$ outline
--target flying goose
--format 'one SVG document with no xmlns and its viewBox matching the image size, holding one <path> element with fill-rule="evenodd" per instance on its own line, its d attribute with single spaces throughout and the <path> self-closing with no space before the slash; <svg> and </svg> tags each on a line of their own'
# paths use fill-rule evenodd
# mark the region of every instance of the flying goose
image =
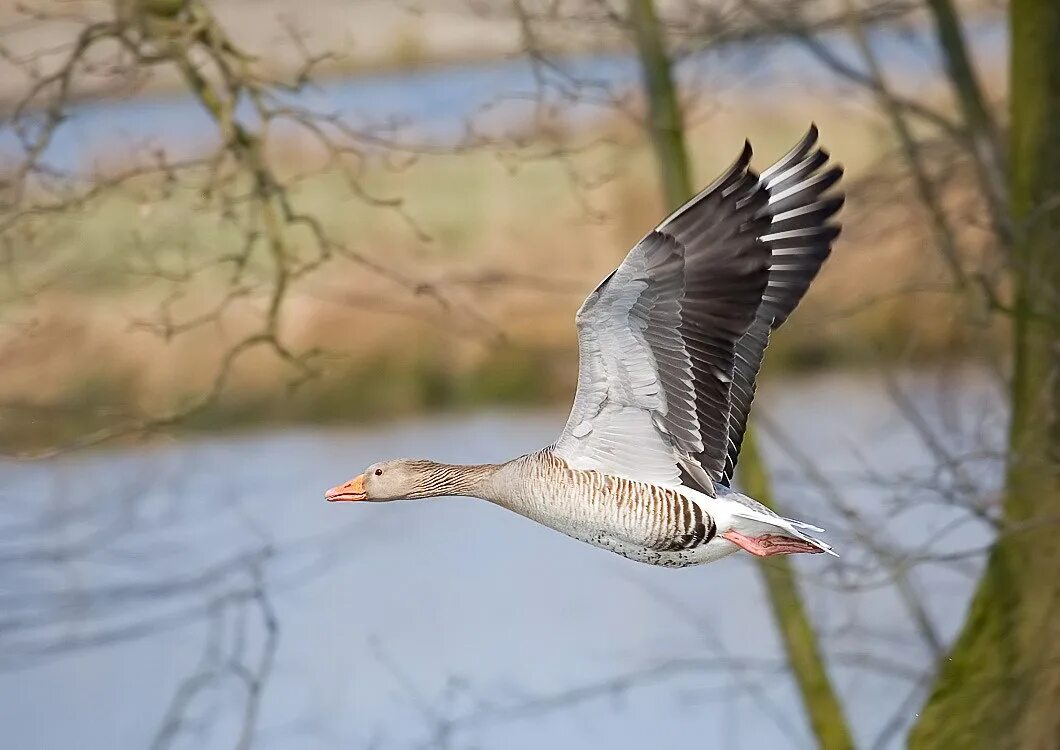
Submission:
<svg viewBox="0 0 1060 750">
<path fill-rule="evenodd" d="M 771 332 L 789 317 L 826 259 L 841 228 L 831 220 L 844 201 L 835 187 L 843 172 L 817 144 L 818 131 L 813 127 L 789 153 L 759 175 L 749 168 L 752 149 L 748 142 L 737 160 L 722 176 L 670 215 L 633 247 L 622 263 L 591 292 L 577 313 L 580 366 L 575 400 L 562 434 L 552 445 L 502 464 L 450 465 L 424 460 L 394 460 L 373 464 L 355 478 L 326 492 L 328 501 L 384 501 L 445 496 L 470 496 L 488 500 L 572 537 L 641 562 L 675 568 L 711 562 L 742 548 L 754 555 L 833 552 L 830 546 L 808 534 L 822 529 L 778 515 L 731 487 L 764 350 Z"/>
</svg>

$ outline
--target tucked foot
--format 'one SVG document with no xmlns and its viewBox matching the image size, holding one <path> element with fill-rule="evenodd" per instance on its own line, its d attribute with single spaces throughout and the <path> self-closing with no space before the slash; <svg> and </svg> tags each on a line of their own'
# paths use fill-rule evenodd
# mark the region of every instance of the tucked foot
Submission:
<svg viewBox="0 0 1060 750">
<path fill-rule="evenodd" d="M 819 553 L 823 550 L 808 542 L 787 536 L 772 534 L 767 534 L 756 537 L 749 537 L 734 530 L 730 530 L 720 535 L 724 538 L 750 553 L 757 556 L 764 557 L 783 554 L 802 553 Z"/>
</svg>

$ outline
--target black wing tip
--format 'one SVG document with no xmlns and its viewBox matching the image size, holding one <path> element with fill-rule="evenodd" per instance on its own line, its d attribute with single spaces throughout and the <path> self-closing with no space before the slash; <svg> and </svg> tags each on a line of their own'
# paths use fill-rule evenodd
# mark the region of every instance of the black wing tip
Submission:
<svg viewBox="0 0 1060 750">
<path fill-rule="evenodd" d="M 835 164 L 827 170 L 821 173 L 821 183 L 825 185 L 821 190 L 822 193 L 833 187 L 839 183 L 844 174 L 844 169 L 841 165 Z"/>
<path fill-rule="evenodd" d="M 750 140 L 745 138 L 742 148 L 738 156 L 714 183 L 720 187 L 726 187 L 733 181 L 743 177 L 749 171 L 749 167 L 753 154 L 753 150 Z"/>
<path fill-rule="evenodd" d="M 719 188 L 724 189 L 741 180 L 750 172 L 750 163 L 753 156 L 753 149 L 749 139 L 745 139 L 739 155 L 723 173 L 714 184 Z"/>
<path fill-rule="evenodd" d="M 753 149 L 749 139 L 745 139 L 741 151 L 737 157 L 719 179 L 719 186 L 724 187 L 728 185 L 735 177 L 744 175 L 749 171 L 749 167 L 753 154 Z"/>
<path fill-rule="evenodd" d="M 819 138 L 819 130 L 815 122 L 811 121 L 807 130 L 800 141 L 791 149 L 791 152 L 797 152 L 801 151 L 805 153 L 809 152 L 817 143 Z"/>
<path fill-rule="evenodd" d="M 817 143 L 819 134 L 816 124 L 811 121 L 810 125 L 805 134 L 781 157 L 774 163 L 762 172 L 762 179 L 768 179 L 800 162 L 813 150 Z"/>
<path fill-rule="evenodd" d="M 733 188 L 747 181 L 749 172 L 756 181 L 761 180 L 758 174 L 750 173 L 749 167 L 753 154 L 753 150 L 749 140 L 745 139 L 743 146 L 739 155 L 716 179 L 667 216 L 655 227 L 656 231 L 665 232 L 698 204 L 716 194 L 724 194 L 733 192 Z"/>
<path fill-rule="evenodd" d="M 816 144 L 819 138 L 819 131 L 817 125 L 811 121 L 806 131 L 803 135 L 780 161 L 783 161 L 796 154 L 804 154 L 809 152 Z"/>
</svg>

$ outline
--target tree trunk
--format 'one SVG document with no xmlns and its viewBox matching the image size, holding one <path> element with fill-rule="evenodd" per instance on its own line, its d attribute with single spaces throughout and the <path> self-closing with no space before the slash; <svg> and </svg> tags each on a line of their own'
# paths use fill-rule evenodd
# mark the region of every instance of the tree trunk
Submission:
<svg viewBox="0 0 1060 750">
<path fill-rule="evenodd" d="M 630 17 L 642 70 L 644 90 L 648 98 L 649 110 L 649 132 L 655 152 L 664 195 L 669 205 L 675 208 L 687 200 L 691 193 L 690 164 L 685 143 L 683 121 L 672 75 L 671 62 L 664 44 L 664 37 L 659 28 L 653 0 L 629 0 Z"/>
<path fill-rule="evenodd" d="M 810 620 L 802 600 L 793 566 L 787 557 L 779 556 L 768 560 L 759 560 L 759 567 L 763 576 L 771 609 L 782 637 L 789 665 L 797 682 L 805 710 L 820 747 L 826 750 L 846 750 L 855 747 L 841 705 L 832 685 Z M 771 482 L 758 448 L 752 425 L 748 425 L 741 448 L 738 471 L 743 491 L 775 511 Z"/>
<path fill-rule="evenodd" d="M 779 628 L 789 664 L 796 682 L 813 731 L 820 747 L 826 750 L 848 750 L 853 747 L 853 741 L 839 701 L 833 688 L 810 620 L 803 604 L 791 563 L 783 556 L 760 564 L 770 606 Z M 650 109 L 649 125 L 664 194 L 669 207 L 675 208 L 685 202 L 693 192 L 681 114 L 673 80 L 670 60 L 665 48 L 652 0 L 630 0 L 630 15 Z M 745 490 L 769 507 L 773 507 L 770 481 L 758 451 L 753 431 L 749 425 L 742 444 L 740 463 L 740 475 Z"/>
<path fill-rule="evenodd" d="M 1060 4 L 1053 0 L 1011 0 L 1009 203 L 1012 222 L 1013 350 L 1009 455 L 1001 535 L 993 548 L 961 634 L 910 737 L 911 748 L 1027 748 L 1035 750 L 1060 747 L 1060 565 L 1057 531 L 1060 517 L 1060 203 Z"/>
<path fill-rule="evenodd" d="M 995 231 L 1006 247 L 1011 241 L 1011 227 L 1005 199 L 1005 167 L 1002 143 L 981 86 L 976 75 L 953 0 L 926 0 L 934 22 L 939 47 L 946 66 L 946 70 L 958 102 L 981 189 L 988 206 Z"/>
</svg>

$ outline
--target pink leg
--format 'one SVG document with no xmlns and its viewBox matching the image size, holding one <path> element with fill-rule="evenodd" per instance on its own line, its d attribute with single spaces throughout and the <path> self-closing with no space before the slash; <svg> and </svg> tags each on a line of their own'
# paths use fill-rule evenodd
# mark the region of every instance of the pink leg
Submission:
<svg viewBox="0 0 1060 750">
<path fill-rule="evenodd" d="M 757 537 L 749 537 L 731 529 L 721 535 L 721 536 L 754 555 L 764 557 L 783 554 L 800 553 L 819 553 L 823 550 L 805 541 L 781 535 L 768 534 Z"/>
</svg>

